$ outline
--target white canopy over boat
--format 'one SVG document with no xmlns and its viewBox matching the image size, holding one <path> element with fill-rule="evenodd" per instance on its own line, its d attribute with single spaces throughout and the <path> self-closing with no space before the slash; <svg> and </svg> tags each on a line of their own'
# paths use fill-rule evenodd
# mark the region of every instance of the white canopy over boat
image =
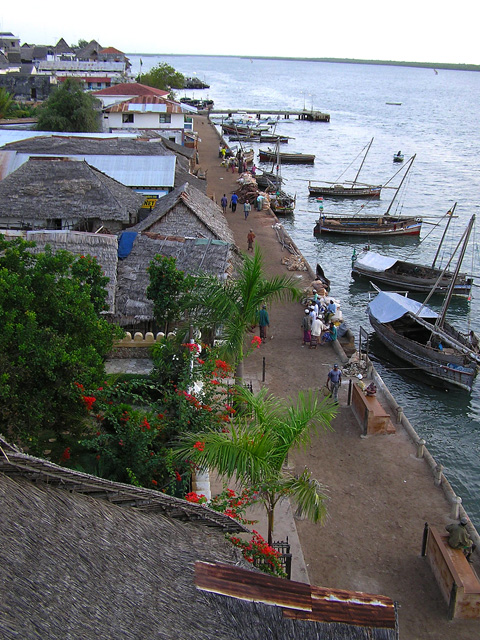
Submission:
<svg viewBox="0 0 480 640">
<path fill-rule="evenodd" d="M 422 306 L 422 303 L 396 293 L 392 292 L 381 291 L 369 305 L 369 310 L 372 315 L 378 322 L 385 323 L 391 322 L 400 318 L 408 312 L 410 312 L 416 315 Z M 427 306 L 424 305 L 418 317 L 434 319 L 438 317 L 438 314 Z"/>
<path fill-rule="evenodd" d="M 358 256 L 354 264 L 372 272 L 382 272 L 391 267 L 397 262 L 397 258 L 393 258 L 381 255 L 373 251 L 366 251 Z"/>
</svg>

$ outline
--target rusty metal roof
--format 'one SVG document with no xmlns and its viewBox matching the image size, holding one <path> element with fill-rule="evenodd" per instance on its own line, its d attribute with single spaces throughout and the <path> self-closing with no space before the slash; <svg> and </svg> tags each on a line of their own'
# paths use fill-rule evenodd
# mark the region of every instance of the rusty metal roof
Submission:
<svg viewBox="0 0 480 640">
<path fill-rule="evenodd" d="M 195 562 L 195 582 L 198 589 L 239 599 L 281 607 L 285 618 L 317 622 L 338 623 L 348 625 L 375 628 L 396 629 L 395 603 L 390 598 L 380 595 L 371 595 L 360 592 L 318 587 L 261 574 L 218 562 L 214 563 Z"/>
</svg>

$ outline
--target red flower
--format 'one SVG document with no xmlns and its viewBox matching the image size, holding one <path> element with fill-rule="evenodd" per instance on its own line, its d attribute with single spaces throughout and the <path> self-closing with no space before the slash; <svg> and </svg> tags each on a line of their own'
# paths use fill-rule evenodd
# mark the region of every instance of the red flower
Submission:
<svg viewBox="0 0 480 640">
<path fill-rule="evenodd" d="M 198 494 L 195 492 L 191 492 L 185 495 L 185 500 L 193 503 L 197 503 L 201 504 L 207 502 L 206 496 L 203 494 Z"/>
<path fill-rule="evenodd" d="M 153 485 L 157 486 L 158 484 L 158 482 L 154 479 L 151 480 L 151 481 Z"/>
<path fill-rule="evenodd" d="M 177 470 L 175 470 L 175 473 L 176 479 L 179 483 L 180 482 L 182 481 L 182 477 L 181 476 Z"/>
<path fill-rule="evenodd" d="M 65 462 L 70 459 L 71 455 L 70 453 L 71 449 L 70 447 L 67 447 L 63 452 L 60 459 L 61 462 Z"/>
<path fill-rule="evenodd" d="M 260 348 L 261 340 L 261 338 L 257 336 L 256 336 L 251 340 L 251 344 L 257 348 Z"/>
<path fill-rule="evenodd" d="M 82 398 L 85 404 L 87 411 L 89 411 L 91 410 L 93 405 L 96 401 L 96 398 L 94 397 L 82 396 Z"/>
<path fill-rule="evenodd" d="M 198 364 L 202 365 L 205 364 L 205 361 L 199 358 L 197 358 L 197 360 Z"/>
<path fill-rule="evenodd" d="M 200 441 L 198 441 L 194 444 L 194 448 L 195 448 L 201 452 L 204 451 L 205 445 L 205 443 Z"/>
</svg>

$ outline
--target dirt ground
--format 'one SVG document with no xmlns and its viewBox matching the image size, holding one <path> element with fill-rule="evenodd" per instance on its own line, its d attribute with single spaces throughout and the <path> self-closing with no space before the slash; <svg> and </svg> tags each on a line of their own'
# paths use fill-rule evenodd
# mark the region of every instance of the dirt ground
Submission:
<svg viewBox="0 0 480 640">
<path fill-rule="evenodd" d="M 339 413 L 333 422 L 333 431 L 316 434 L 308 450 L 296 452 L 292 460 L 298 472 L 307 466 L 316 478 L 327 487 L 329 497 L 327 522 L 323 525 L 314 525 L 304 520 L 295 520 L 311 584 L 386 595 L 398 602 L 400 637 L 404 640 L 472 640 L 480 637 L 480 621 L 447 621 L 447 608 L 427 561 L 420 555 L 424 522 L 442 527 L 451 522 L 451 508 L 441 490 L 434 486 L 432 475 L 425 462 L 416 458 L 414 446 L 401 426 L 394 435 L 364 437 L 347 403 L 348 380 L 341 388 Z M 265 359 L 266 385 L 273 394 L 283 397 L 293 397 L 301 390 L 322 388 L 331 365 L 339 359 L 330 346 L 319 347 L 315 350 L 302 346 L 301 321 L 304 309 L 299 302 L 269 306 L 270 325 L 267 343 L 250 355 L 245 361 L 245 379 L 262 380 L 263 357 Z M 285 254 L 272 227 L 276 221 L 271 212 L 252 211 L 246 222 L 241 205 L 234 214 L 228 209 L 226 217 L 240 251 L 246 252 L 248 231 L 252 227 L 264 258 L 266 274 L 272 275 L 289 273 L 280 261 Z M 219 203 L 224 192 L 229 197 L 236 188 L 238 175 L 225 171 L 218 157 L 218 133 L 204 117 L 197 117 L 196 128 L 200 137 L 199 150 L 200 168 L 207 171 L 207 194 Z M 311 283 L 311 278 L 303 272 L 291 272 L 303 287 Z"/>
</svg>

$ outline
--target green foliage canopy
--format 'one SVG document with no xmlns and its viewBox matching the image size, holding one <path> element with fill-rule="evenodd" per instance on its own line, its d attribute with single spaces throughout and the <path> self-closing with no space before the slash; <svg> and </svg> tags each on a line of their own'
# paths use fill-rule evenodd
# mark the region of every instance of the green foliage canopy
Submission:
<svg viewBox="0 0 480 640">
<path fill-rule="evenodd" d="M 13 96 L 2 87 L 0 90 L 0 119 L 7 117 L 13 105 Z"/>
<path fill-rule="evenodd" d="M 104 357 L 111 349 L 116 329 L 98 315 L 105 305 L 107 280 L 95 259 L 88 256 L 75 256 L 65 251 L 54 253 L 47 247 L 44 253 L 34 254 L 28 249 L 34 245 L 19 239 L 8 241 L 0 237 L 0 385 L 0 432 L 37 454 L 44 454 L 38 444 L 41 432 L 49 430 L 56 434 L 71 428 L 85 415 L 74 383 L 97 384 L 104 376 Z"/>
<path fill-rule="evenodd" d="M 181 89 L 185 87 L 185 78 L 183 74 L 177 71 L 171 66 L 165 63 L 160 63 L 151 69 L 147 73 L 141 74 L 137 77 L 137 81 L 143 84 L 166 91 L 170 91 L 172 89 Z"/>
<path fill-rule="evenodd" d="M 83 84 L 72 78 L 68 78 L 58 87 L 52 93 L 39 110 L 37 125 L 37 130 L 46 131 L 71 132 L 98 132 L 100 127 L 99 112 L 95 106 L 98 102 L 92 95 L 83 91 Z"/>
</svg>

